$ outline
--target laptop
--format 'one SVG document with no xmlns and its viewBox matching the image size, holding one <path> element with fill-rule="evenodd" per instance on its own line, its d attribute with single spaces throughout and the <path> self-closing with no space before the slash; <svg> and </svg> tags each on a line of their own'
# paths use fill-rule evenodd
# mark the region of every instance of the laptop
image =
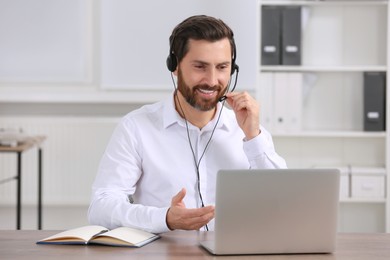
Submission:
<svg viewBox="0 0 390 260">
<path fill-rule="evenodd" d="M 215 231 L 199 232 L 199 243 L 212 254 L 217 255 L 260 254 L 289 254 L 312 253 L 330 253 L 335 250 L 337 229 L 340 173 L 338 169 L 275 169 L 271 170 L 222 170 L 218 172 L 216 188 L 215 223 Z"/>
</svg>

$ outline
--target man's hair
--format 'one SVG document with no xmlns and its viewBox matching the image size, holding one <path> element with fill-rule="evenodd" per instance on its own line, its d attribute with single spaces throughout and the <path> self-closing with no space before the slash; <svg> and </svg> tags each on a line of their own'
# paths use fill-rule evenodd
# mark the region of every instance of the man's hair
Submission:
<svg viewBox="0 0 390 260">
<path fill-rule="evenodd" d="M 198 40 L 204 40 L 208 41 L 213 42 L 226 38 L 229 40 L 231 47 L 232 59 L 234 59 L 235 51 L 234 34 L 230 27 L 221 20 L 216 18 L 204 15 L 196 15 L 188 18 L 183 21 L 175 27 L 169 39 L 170 47 L 170 54 L 172 53 L 176 56 L 178 64 L 182 60 L 189 50 L 188 43 L 189 39 Z"/>
</svg>

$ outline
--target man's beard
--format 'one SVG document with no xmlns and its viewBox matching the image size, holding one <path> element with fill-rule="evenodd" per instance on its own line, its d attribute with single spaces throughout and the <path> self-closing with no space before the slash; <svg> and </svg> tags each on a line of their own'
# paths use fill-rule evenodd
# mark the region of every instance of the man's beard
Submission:
<svg viewBox="0 0 390 260">
<path fill-rule="evenodd" d="M 184 81 L 183 76 L 179 68 L 178 73 L 178 89 L 187 102 L 194 108 L 201 111 L 209 111 L 215 108 L 219 100 L 224 94 L 225 89 L 222 85 L 218 85 L 210 86 L 206 84 L 196 85 L 191 89 Z M 218 93 L 214 99 L 205 99 L 199 96 L 197 90 L 199 89 L 210 90 L 214 90 L 218 92 Z"/>
</svg>

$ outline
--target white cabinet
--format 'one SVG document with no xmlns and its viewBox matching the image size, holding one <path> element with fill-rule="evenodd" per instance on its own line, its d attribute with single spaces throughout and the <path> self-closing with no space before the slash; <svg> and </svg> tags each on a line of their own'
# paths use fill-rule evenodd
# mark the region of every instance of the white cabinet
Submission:
<svg viewBox="0 0 390 260">
<path fill-rule="evenodd" d="M 389 58 L 389 2 L 381 0 L 365 1 L 361 0 L 289 1 L 267 0 L 258 0 L 259 48 L 261 48 L 262 8 L 266 6 L 301 6 L 301 65 L 262 65 L 262 54 L 259 55 L 259 83 L 256 94 L 262 108 L 261 121 L 272 132 L 277 151 L 286 159 L 290 168 L 325 167 L 352 167 L 384 169 L 385 173 L 390 163 L 390 136 L 388 131 L 368 132 L 364 131 L 364 111 L 363 72 L 370 71 L 389 72 L 388 64 Z M 365 175 L 351 175 L 349 180 L 350 188 L 356 188 L 352 197 L 351 190 L 341 198 L 340 215 L 340 231 L 364 231 L 379 232 L 390 231 L 390 203 L 386 194 L 390 183 L 386 174 L 381 177 L 369 172 Z M 274 106 L 280 102 L 278 95 L 280 80 L 293 74 L 301 74 L 301 88 L 295 87 L 296 91 L 300 91 L 300 101 L 298 109 L 295 95 L 288 94 L 284 99 L 290 106 L 289 111 L 302 111 L 298 118 L 299 127 L 280 129 L 280 118 L 276 115 L 280 109 Z M 390 109 L 387 101 L 386 108 L 388 116 Z M 292 80 L 287 80 L 286 85 L 291 85 Z M 390 94 L 387 89 L 386 93 L 388 101 Z"/>
</svg>

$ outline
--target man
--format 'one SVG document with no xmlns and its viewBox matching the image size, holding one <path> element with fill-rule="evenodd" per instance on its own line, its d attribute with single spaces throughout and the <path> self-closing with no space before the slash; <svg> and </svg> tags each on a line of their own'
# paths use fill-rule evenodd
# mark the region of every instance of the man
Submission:
<svg viewBox="0 0 390 260">
<path fill-rule="evenodd" d="M 169 99 L 151 105 L 147 105 L 126 115 L 116 128 L 101 161 L 96 179 L 93 185 L 92 199 L 88 214 L 90 223 L 112 228 L 120 226 L 129 226 L 156 233 L 178 229 L 197 230 L 203 227 L 213 229 L 216 175 L 219 169 L 266 168 L 286 168 L 285 162 L 275 151 L 271 136 L 259 123 L 259 105 L 247 92 L 227 92 L 234 73 L 238 73 L 238 67 L 235 63 L 236 54 L 233 32 L 223 21 L 207 16 L 190 16 L 177 26 L 170 37 L 170 51 L 167 61 L 168 68 L 177 78 L 177 90 L 174 79 L 175 91 Z M 225 100 L 232 109 L 224 107 Z"/>
</svg>

